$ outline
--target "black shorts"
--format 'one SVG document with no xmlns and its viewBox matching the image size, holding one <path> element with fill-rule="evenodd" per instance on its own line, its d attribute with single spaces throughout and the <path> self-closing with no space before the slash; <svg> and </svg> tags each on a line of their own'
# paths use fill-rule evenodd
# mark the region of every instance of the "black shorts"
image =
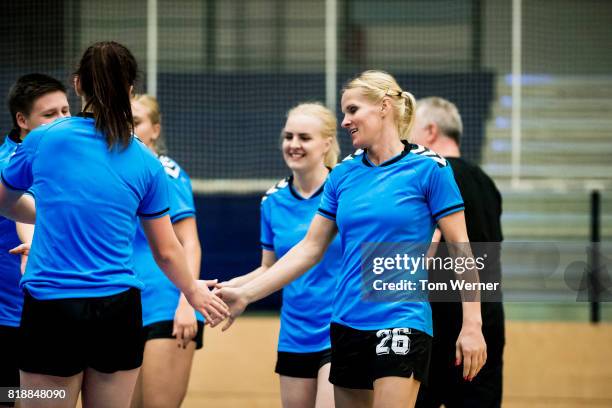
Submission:
<svg viewBox="0 0 612 408">
<path fill-rule="evenodd" d="M 408 328 L 393 328 L 362 331 L 338 324 L 332 323 L 330 328 L 332 351 L 330 382 L 338 386 L 355 389 L 373 389 L 373 384 L 376 379 L 386 377 L 404 377 L 408 378 L 412 376 L 422 383 L 426 383 L 431 355 L 432 339 L 429 335 L 417 330 Z"/>
<path fill-rule="evenodd" d="M 19 380 L 18 353 L 20 348 L 19 343 L 19 327 L 4 326 L 0 325 L 0 344 L 2 345 L 0 348 L 0 387 L 19 388 L 20 381 Z M 14 403 L 3 402 L 0 398 L 0 405 L 13 406 Z"/>
<path fill-rule="evenodd" d="M 331 361 L 331 349 L 326 349 L 322 351 L 306 353 L 278 352 L 275 372 L 283 376 L 302 378 L 317 378 L 320 368 Z"/>
<path fill-rule="evenodd" d="M 144 335 L 144 342 L 154 339 L 175 339 L 175 336 L 172 335 L 174 322 L 169 320 L 170 321 L 162 321 L 153 323 L 143 327 Z M 196 349 L 201 349 L 203 346 L 203 339 L 204 323 L 200 321 L 197 321 L 197 327 L 198 327 L 196 335 L 192 340 L 196 342 Z"/>
<path fill-rule="evenodd" d="M 38 300 L 25 292 L 20 334 L 21 348 L 19 358 L 19 368 L 24 371 L 33 373 L 66 377 L 76 375 L 88 367 L 104 373 L 112 373 L 117 371 L 134 369 L 141 366 L 143 357 L 142 316 L 140 293 L 138 289 L 132 288 L 118 294 L 104 297 L 48 300 Z"/>
</svg>

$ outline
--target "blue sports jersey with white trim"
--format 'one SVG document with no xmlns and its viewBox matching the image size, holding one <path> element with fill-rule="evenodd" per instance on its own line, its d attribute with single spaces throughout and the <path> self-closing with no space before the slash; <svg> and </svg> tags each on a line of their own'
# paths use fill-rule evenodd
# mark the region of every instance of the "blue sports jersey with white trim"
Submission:
<svg viewBox="0 0 612 408">
<path fill-rule="evenodd" d="M 14 327 L 18 327 L 20 324 L 23 301 L 23 292 L 19 287 L 19 283 L 21 278 L 20 267 L 20 256 L 9 254 L 9 250 L 21 244 L 16 232 L 15 222 L 0 215 L 0 325 Z M 18 138 L 18 133 L 11 132 L 0 146 L 0 171 L 8 164 L 9 160 L 19 145 Z"/>
<path fill-rule="evenodd" d="M 139 225 L 134 242 L 133 262 L 137 276 L 144 285 L 141 295 L 142 303 L 143 327 L 161 321 L 173 320 L 180 295 L 180 291 L 166 276 L 155 261 L 142 227 Z M 169 213 L 172 223 L 191 217 L 195 217 L 196 214 L 191 183 L 188 175 L 175 161 L 164 155 L 160 155 L 159 160 L 164 167 L 167 176 L 169 187 L 170 209 Z M 198 320 L 205 321 L 199 311 L 196 315 Z"/>
<path fill-rule="evenodd" d="M 36 228 L 26 271 L 21 283 L 36 299 L 51 299 L 97 297 L 113 295 L 132 287 L 143 288 L 135 275 L 132 262 L 132 245 L 137 225 L 137 217 L 157 218 L 166 215 L 169 208 L 167 179 L 163 166 L 142 142 L 133 137 L 126 148 L 117 145 L 109 149 L 102 133 L 96 130 L 93 117 L 71 117 L 57 120 L 51 124 L 34 129 L 19 147 L 2 174 L 2 182 L 9 188 L 17 190 L 33 189 L 36 193 Z"/>
<path fill-rule="evenodd" d="M 281 323 L 278 346 L 278 351 L 285 352 L 304 353 L 321 351 L 330 348 L 329 328 L 331 319 L 333 298 L 342 257 L 342 252 L 339 239 L 337 238 L 332 241 L 322 261 L 283 289 L 283 302 L 281 312 Z M 263 249 L 274 251 L 277 258 L 281 257 L 304 237 L 320 203 L 323 186 L 317 193 L 307 199 L 303 198 L 292 188 L 291 178 L 286 178 L 272 187 L 262 199 L 261 208 L 261 241 Z"/>
<path fill-rule="evenodd" d="M 368 243 L 416 243 L 421 244 L 430 242 L 437 221 L 444 216 L 463 210 L 463 201 L 453 177 L 452 169 L 443 158 L 420 146 L 405 143 L 405 150 L 398 156 L 378 166 L 372 164 L 363 151 L 356 152 L 335 168 L 326 184 L 318 214 L 336 222 L 344 249 L 342 265 L 334 304 L 332 321 L 360 330 L 372 330 L 395 327 L 407 327 L 416 329 L 432 335 L 431 309 L 428 302 L 378 301 L 366 301 L 362 299 L 361 254 L 361 245 Z"/>
</svg>

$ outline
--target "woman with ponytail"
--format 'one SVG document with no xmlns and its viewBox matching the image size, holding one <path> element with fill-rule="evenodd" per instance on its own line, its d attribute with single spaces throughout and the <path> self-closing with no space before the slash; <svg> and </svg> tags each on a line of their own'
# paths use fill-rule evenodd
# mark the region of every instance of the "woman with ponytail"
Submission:
<svg viewBox="0 0 612 408">
<path fill-rule="evenodd" d="M 67 392 L 61 400 L 30 399 L 22 401 L 22 407 L 74 407 L 80 391 L 84 407 L 129 407 L 143 354 L 141 299 L 142 284 L 135 275 L 132 263 L 132 245 L 137 224 L 141 222 L 156 261 L 169 278 L 185 295 L 190 304 L 210 321 L 222 320 L 227 312 L 225 304 L 209 291 L 205 283 L 196 281 L 190 274 L 182 247 L 173 231 L 169 216 L 168 187 L 164 168 L 147 147 L 132 135 L 134 126 L 130 98 L 137 71 L 136 61 L 128 49 L 116 42 L 99 42 L 85 50 L 74 76 L 75 91 L 82 98 L 83 110 L 77 117 L 61 119 L 32 131 L 3 171 L 0 189 L 0 212 L 20 222 L 35 222 L 36 230 L 30 251 L 26 272 L 20 284 L 25 294 L 20 333 L 22 349 L 19 359 L 21 386 L 25 390 L 59 388 Z M 30 189 L 36 194 L 36 211 L 29 199 L 21 193 Z"/>
<path fill-rule="evenodd" d="M 421 256 L 420 249 L 426 250 L 437 223 L 448 242 L 468 242 L 463 212 L 463 202 L 450 168 L 444 160 L 431 151 L 404 141 L 414 120 L 415 101 L 412 95 L 402 89 L 391 75 L 381 71 L 366 71 L 346 84 L 342 92 L 343 127 L 347 130 L 357 151 L 335 168 L 326 183 L 320 205 L 305 237 L 262 275 L 238 288 L 222 288 L 219 294 L 230 307 L 231 315 L 225 330 L 248 304 L 273 292 L 299 276 L 319 261 L 336 234 L 340 233 L 343 251 L 341 272 L 336 287 L 331 320 L 331 365 L 330 380 L 333 385 L 336 407 L 414 407 L 420 383 L 427 379 L 432 340 L 431 310 L 426 295 L 397 290 L 398 277 L 410 278 L 411 274 L 398 275 L 403 266 L 396 266 L 402 256 Z M 465 380 L 472 380 L 486 360 L 485 345 L 481 330 L 480 303 L 463 302 L 463 327 L 457 341 L 457 365 L 463 363 Z M 414 247 L 419 248 L 419 254 L 402 252 Z M 427 272 L 422 269 L 414 272 L 419 276 Z"/>
<path fill-rule="evenodd" d="M 249 274 L 235 278 L 218 286 L 239 287 L 261 275 L 289 250 L 303 238 L 319 206 L 325 183 L 338 158 L 339 150 L 335 115 L 321 103 L 302 103 L 289 110 L 281 136 L 282 155 L 291 175 L 281 180 L 269 189 L 261 201 L 261 237 L 262 257 L 261 266 Z M 332 386 L 329 382 L 330 356 L 329 328 L 332 309 L 333 293 L 340 270 L 341 253 L 340 240 L 335 238 L 322 261 L 284 288 L 277 358 L 275 371 L 279 374 L 282 406 L 287 408 L 300 407 L 330 408 L 334 406 Z"/>
</svg>

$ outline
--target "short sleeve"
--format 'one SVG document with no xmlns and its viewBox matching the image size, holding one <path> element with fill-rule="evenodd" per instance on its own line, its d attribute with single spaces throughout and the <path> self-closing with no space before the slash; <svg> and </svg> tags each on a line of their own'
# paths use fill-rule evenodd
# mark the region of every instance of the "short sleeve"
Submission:
<svg viewBox="0 0 612 408">
<path fill-rule="evenodd" d="M 268 202 L 270 198 L 264 198 L 261 203 L 260 208 L 260 237 L 261 245 L 262 249 L 270 251 L 274 251 L 274 234 L 271 225 L 271 211 L 270 206 Z"/>
<path fill-rule="evenodd" d="M 426 178 L 425 193 L 428 205 L 433 218 L 436 222 L 441 218 L 456 212 L 464 210 L 464 203 L 454 177 L 452 169 L 450 165 L 440 166 L 432 162 L 428 178 Z"/>
<path fill-rule="evenodd" d="M 336 190 L 334 186 L 333 179 L 333 171 L 328 178 L 326 183 L 324 189 L 319 207 L 317 211 L 318 214 L 335 222 L 336 221 L 337 205 L 337 199 Z"/>
<path fill-rule="evenodd" d="M 3 170 L 1 174 L 2 183 L 8 188 L 12 190 L 25 191 L 29 189 L 33 183 L 33 176 L 32 165 L 42 134 L 45 129 L 39 129 L 31 132 L 28 136 L 17 148 L 14 155 L 10 159 L 9 163 Z"/>
<path fill-rule="evenodd" d="M 191 184 L 189 178 L 183 173 L 181 177 L 177 178 L 168 177 L 168 181 L 170 193 L 170 209 L 169 213 L 172 223 L 175 223 L 183 219 L 191 217 L 195 217 L 196 212 L 193 198 L 193 194 Z"/>
<path fill-rule="evenodd" d="M 141 218 L 150 219 L 162 217 L 169 212 L 169 193 L 167 176 L 161 164 L 157 163 L 153 176 L 150 180 L 148 188 L 143 197 L 138 208 L 138 214 Z"/>
</svg>

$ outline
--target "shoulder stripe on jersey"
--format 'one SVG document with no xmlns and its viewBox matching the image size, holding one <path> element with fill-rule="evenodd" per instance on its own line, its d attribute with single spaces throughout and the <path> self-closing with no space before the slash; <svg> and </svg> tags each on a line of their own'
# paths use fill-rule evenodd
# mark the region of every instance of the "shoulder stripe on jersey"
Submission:
<svg viewBox="0 0 612 408">
<path fill-rule="evenodd" d="M 448 164 L 447 160 L 442 157 L 433 151 L 423 146 L 419 145 L 412 145 L 416 148 L 413 148 L 412 152 L 418 155 L 428 157 L 433 160 L 437 163 L 439 167 L 446 167 Z"/>
<path fill-rule="evenodd" d="M 353 159 L 358 156 L 364 153 L 363 149 L 359 149 L 357 150 L 351 154 L 345 157 L 342 161 L 342 162 L 347 161 Z"/>
<path fill-rule="evenodd" d="M 289 176 L 285 178 L 276 183 L 274 186 L 267 190 L 263 197 L 262 198 L 262 202 L 266 200 L 269 196 L 284 188 L 288 186 L 290 176 Z"/>
<path fill-rule="evenodd" d="M 159 159 L 160 163 L 161 162 L 163 166 L 165 171 L 171 178 L 176 179 L 179 177 L 180 173 L 180 168 L 176 162 L 168 157 L 160 154 Z"/>
<path fill-rule="evenodd" d="M 318 211 L 335 219 L 336 218 L 336 214 L 333 213 L 328 211 L 321 208 L 319 208 Z"/>
<path fill-rule="evenodd" d="M 440 211 L 435 214 L 433 214 L 432 218 L 436 219 L 441 215 L 447 212 L 460 208 L 464 208 L 464 204 L 462 203 L 447 208 Z"/>
<path fill-rule="evenodd" d="M 143 213 L 137 213 L 138 216 L 145 217 L 154 217 L 162 214 L 169 211 L 169 207 L 161 211 L 154 213 L 149 214 Z"/>
</svg>

